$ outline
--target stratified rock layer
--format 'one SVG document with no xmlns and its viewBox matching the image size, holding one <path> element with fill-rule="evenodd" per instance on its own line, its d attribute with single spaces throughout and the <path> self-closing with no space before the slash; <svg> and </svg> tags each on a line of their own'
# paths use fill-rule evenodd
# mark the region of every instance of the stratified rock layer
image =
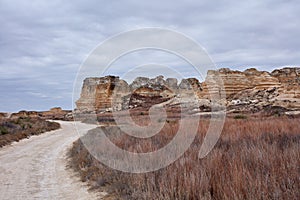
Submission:
<svg viewBox="0 0 300 200">
<path fill-rule="evenodd" d="M 208 89 L 207 85 L 216 86 L 213 88 L 211 88 L 212 93 L 219 93 L 220 91 L 219 84 L 214 82 L 220 77 L 222 80 L 227 99 L 230 99 L 234 95 L 241 91 L 248 89 L 259 89 L 257 90 L 266 89 L 272 87 L 279 87 L 282 85 L 277 78 L 272 76 L 271 74 L 265 71 L 259 71 L 253 68 L 245 70 L 244 72 L 231 70 L 227 68 L 223 68 L 217 71 L 212 70 L 208 71 L 208 73 L 205 81 L 203 87 L 204 92 L 202 97 L 209 95 Z"/>
<path fill-rule="evenodd" d="M 79 112 L 92 112 L 128 109 L 133 107 L 147 105 L 165 102 L 169 104 L 177 104 L 182 101 L 195 102 L 205 107 L 210 106 L 214 99 L 224 100 L 221 102 L 231 109 L 244 109 L 256 111 L 268 106 L 278 106 L 290 109 L 300 109 L 300 68 L 289 68 L 277 69 L 270 73 L 265 71 L 259 71 L 253 68 L 242 71 L 244 72 L 223 68 L 218 70 L 209 70 L 205 81 L 201 83 L 195 78 L 182 79 L 180 83 L 175 78 L 167 78 L 166 81 L 162 75 L 155 78 L 138 77 L 130 84 L 118 77 L 113 76 L 109 76 L 97 78 L 86 78 L 84 81 L 80 98 L 76 103 Z"/>
</svg>

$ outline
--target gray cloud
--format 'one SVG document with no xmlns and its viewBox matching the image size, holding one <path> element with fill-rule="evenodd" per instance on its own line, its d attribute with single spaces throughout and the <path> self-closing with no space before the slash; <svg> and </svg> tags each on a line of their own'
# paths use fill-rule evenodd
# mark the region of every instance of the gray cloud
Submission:
<svg viewBox="0 0 300 200">
<path fill-rule="evenodd" d="M 249 66 L 255 66 L 261 69 L 270 70 L 277 67 L 288 65 L 299 65 L 300 40 L 298 38 L 300 31 L 299 15 L 300 5 L 297 1 L 270 0 L 266 1 L 224 1 L 187 1 L 181 2 L 171 1 L 88 1 L 73 1 L 69 3 L 57 0 L 49 1 L 31 1 L 1 0 L 0 5 L 0 21 L 1 25 L 0 40 L 0 79 L 1 101 L 0 110 L 9 111 L 15 111 L 21 109 L 47 109 L 52 106 L 63 106 L 67 108 L 72 108 L 71 97 L 73 82 L 80 65 L 90 52 L 100 42 L 111 36 L 120 32 L 143 27 L 163 27 L 173 29 L 189 36 L 205 47 L 218 67 L 228 67 L 243 69 Z"/>
</svg>

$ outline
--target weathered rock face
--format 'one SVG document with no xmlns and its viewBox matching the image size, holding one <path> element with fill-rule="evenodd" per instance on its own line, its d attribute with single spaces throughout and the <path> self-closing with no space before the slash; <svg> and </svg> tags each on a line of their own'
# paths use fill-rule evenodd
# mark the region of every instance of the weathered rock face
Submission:
<svg viewBox="0 0 300 200">
<path fill-rule="evenodd" d="M 282 69 L 275 70 L 271 73 L 265 72 L 258 72 L 252 73 L 256 76 L 248 76 L 253 84 L 250 88 L 243 90 L 239 91 L 231 96 L 228 103 L 229 106 L 238 107 L 241 109 L 242 105 L 244 110 L 252 110 L 256 111 L 260 110 L 265 107 L 275 106 L 276 107 L 282 107 L 288 109 L 300 109 L 300 89 L 299 72 L 299 68 L 284 68 Z M 249 74 L 249 70 L 244 71 L 247 73 Z"/>
<path fill-rule="evenodd" d="M 174 99 L 173 103 L 178 103 L 177 99 L 180 97 L 189 101 L 205 102 L 205 106 L 209 106 L 209 102 L 213 102 L 215 95 L 219 97 L 222 93 L 226 94 L 225 104 L 230 108 L 234 108 L 243 105 L 245 109 L 250 109 L 258 110 L 266 106 L 281 106 L 289 109 L 296 108 L 300 108 L 300 68 L 286 68 L 275 70 L 271 73 L 264 71 L 259 71 L 253 68 L 246 70 L 242 72 L 225 68 L 216 71 L 212 70 L 208 71 L 205 81 L 201 83 L 195 78 L 184 79 L 178 84 L 177 79 L 171 78 L 164 79 L 163 75 L 152 79 L 144 77 L 137 77 L 129 86 L 125 81 L 113 76 L 108 76 L 100 78 L 88 78 L 84 80 L 80 99 L 76 103 L 77 107 L 80 112 L 90 111 L 117 110 L 132 108 L 138 106 L 149 105 L 166 101 Z M 220 83 L 224 85 L 224 90 L 221 90 Z"/>
<path fill-rule="evenodd" d="M 286 84 L 295 85 L 300 84 L 300 68 L 290 68 L 286 67 L 288 68 L 278 69 L 277 69 L 271 72 L 271 74 L 272 76 L 277 78 L 281 83 Z"/>
<path fill-rule="evenodd" d="M 176 92 L 177 88 L 177 83 L 175 86 L 174 82 L 175 82 L 173 79 L 173 83 L 169 79 L 169 82 L 165 81 L 163 76 L 158 76 L 158 77 L 151 79 L 143 77 L 139 77 L 134 80 L 132 84 L 129 85 L 131 94 L 135 94 L 146 97 L 158 97 L 160 96 L 164 98 L 169 98 L 173 97 Z M 168 85 L 171 84 L 171 86 Z"/>
<path fill-rule="evenodd" d="M 195 92 L 193 93 L 197 94 L 202 91 L 202 87 L 199 81 L 195 78 L 190 78 L 186 79 L 182 79 L 182 80 L 178 87 L 179 87 L 179 89 L 183 92 Z"/>
<path fill-rule="evenodd" d="M 186 95 L 191 95 L 201 90 L 200 82 L 196 78 L 188 79 L 183 79 L 181 83 L 178 85 L 177 79 L 171 78 L 164 80 L 164 76 L 159 76 L 155 78 L 151 79 L 144 77 L 138 77 L 129 85 L 123 80 L 113 76 L 105 76 L 107 77 L 95 78 L 86 78 L 84 81 L 80 98 L 76 103 L 79 112 L 95 112 L 102 111 L 119 110 L 131 108 L 143 105 L 151 106 L 151 102 L 154 104 L 163 102 L 175 97 L 178 94 L 179 90 Z"/>
<path fill-rule="evenodd" d="M 280 81 L 281 85 L 281 86 L 278 90 L 278 95 L 275 99 L 275 100 L 274 104 L 277 106 L 284 105 L 284 107 L 291 108 L 300 108 L 300 68 L 282 68 L 284 69 L 279 69 L 275 70 L 271 73 L 273 77 L 275 77 Z"/>
<path fill-rule="evenodd" d="M 120 98 L 120 96 L 128 95 L 130 90 L 128 85 L 124 80 L 120 80 L 119 77 L 111 76 L 105 76 L 107 77 L 95 78 L 89 78 L 85 79 L 83 85 L 80 98 L 76 103 L 77 108 L 81 111 L 86 112 L 94 111 L 99 110 L 103 110 L 108 109 L 112 107 L 112 103 L 113 95 L 114 93 L 116 98 Z M 116 87 L 116 90 L 113 94 L 113 92 Z"/>
<path fill-rule="evenodd" d="M 207 85 L 209 84 L 212 86 L 211 90 L 214 94 L 220 92 L 218 86 L 215 82 L 218 75 L 222 79 L 226 95 L 226 98 L 230 98 L 237 93 L 243 90 L 250 89 L 267 89 L 271 87 L 279 87 L 282 85 L 277 78 L 272 76 L 271 74 L 265 71 L 259 71 L 253 68 L 245 70 L 244 72 L 239 71 L 231 70 L 227 68 L 223 68 L 217 71 L 209 70 L 205 81 L 203 87 L 204 92 L 202 93 L 204 97 L 208 95 L 208 89 Z"/>
<path fill-rule="evenodd" d="M 166 81 L 166 86 L 172 90 L 175 91 L 177 91 L 178 87 L 178 82 L 176 78 L 167 78 Z"/>
</svg>

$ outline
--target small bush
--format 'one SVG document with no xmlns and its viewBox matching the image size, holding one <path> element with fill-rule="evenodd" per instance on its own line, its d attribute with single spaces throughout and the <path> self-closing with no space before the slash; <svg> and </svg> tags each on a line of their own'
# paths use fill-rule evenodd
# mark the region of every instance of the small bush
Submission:
<svg viewBox="0 0 300 200">
<path fill-rule="evenodd" d="M 236 115 L 235 114 L 234 119 L 247 119 L 247 116 L 243 115 Z"/>
<path fill-rule="evenodd" d="M 3 126 L 0 126 L 0 135 L 3 135 L 8 134 L 8 130 Z"/>
</svg>

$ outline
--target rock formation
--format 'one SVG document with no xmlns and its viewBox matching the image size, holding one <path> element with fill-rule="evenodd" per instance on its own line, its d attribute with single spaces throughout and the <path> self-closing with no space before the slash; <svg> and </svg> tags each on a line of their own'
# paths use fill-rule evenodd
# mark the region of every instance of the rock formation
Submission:
<svg viewBox="0 0 300 200">
<path fill-rule="evenodd" d="M 138 77 L 130 84 L 118 77 L 110 76 L 95 78 L 86 78 L 84 81 L 80 98 L 76 103 L 78 112 L 101 112 L 106 111 L 128 109 L 136 107 L 148 107 L 156 103 L 168 102 L 169 105 L 178 103 L 180 98 L 186 101 L 200 103 L 200 107 L 205 107 L 210 106 L 214 99 L 215 95 L 220 96 L 223 92 L 226 96 L 223 103 L 228 107 L 228 110 L 246 110 L 255 112 L 267 107 L 277 106 L 290 110 L 300 109 L 300 68 L 289 68 L 277 69 L 270 73 L 265 71 L 259 71 L 253 68 L 248 69 L 242 72 L 225 68 L 217 70 L 209 70 L 204 82 L 201 83 L 195 78 L 182 79 L 179 84 L 177 79 L 173 78 L 164 79 L 163 75 L 155 78 Z M 221 82 L 224 87 L 219 87 Z"/>
<path fill-rule="evenodd" d="M 275 100 L 274 104 L 278 106 L 283 106 L 289 108 L 300 108 L 300 68 L 284 68 L 282 69 L 274 70 L 271 74 L 279 80 L 282 86 L 278 88 L 278 95 L 275 99 Z"/>
<path fill-rule="evenodd" d="M 202 98 L 208 95 L 207 83 L 210 83 L 212 85 L 219 85 L 214 83 L 218 76 L 222 79 L 227 99 L 230 98 L 239 92 L 248 89 L 267 89 L 271 87 L 280 87 L 281 84 L 277 78 L 272 76 L 271 74 L 265 71 L 259 71 L 253 68 L 248 69 L 243 72 L 234 70 L 231 70 L 227 68 L 222 68 L 217 71 L 209 70 L 203 87 L 204 92 Z M 216 88 L 212 91 L 218 92 L 218 88 Z"/>
<path fill-rule="evenodd" d="M 282 107 L 291 110 L 300 109 L 300 93 L 299 68 L 285 68 L 281 69 L 275 70 L 272 73 L 264 72 L 259 75 L 255 77 L 252 77 L 252 81 L 255 83 L 255 87 L 251 87 L 237 92 L 233 94 L 229 100 L 228 105 L 235 107 L 234 105 L 244 105 L 243 108 L 245 110 L 254 109 L 254 111 L 260 110 L 265 107 L 275 106 L 278 107 Z"/>
<path fill-rule="evenodd" d="M 78 108 L 82 111 L 88 112 L 93 111 L 96 109 L 106 109 L 111 107 L 111 103 L 113 91 L 118 82 L 120 81 L 118 77 L 110 76 L 105 76 L 107 77 L 97 78 L 88 78 L 84 80 L 83 86 L 80 98 L 76 103 L 77 107 Z M 127 90 L 127 83 L 122 81 L 124 84 L 124 90 Z M 120 92 L 122 91 L 120 88 Z"/>
<path fill-rule="evenodd" d="M 80 98 L 76 103 L 78 112 L 96 112 L 126 109 L 141 106 L 149 107 L 154 104 L 161 103 L 175 97 L 180 93 L 184 97 L 190 97 L 201 90 L 201 85 L 198 80 L 194 78 L 183 79 L 179 85 L 177 79 L 171 78 L 164 80 L 164 76 L 159 76 L 155 78 L 151 79 L 144 77 L 137 77 L 129 86 L 126 81 L 114 76 L 104 76 L 106 77 L 94 78 L 86 78 L 84 81 Z"/>
</svg>

